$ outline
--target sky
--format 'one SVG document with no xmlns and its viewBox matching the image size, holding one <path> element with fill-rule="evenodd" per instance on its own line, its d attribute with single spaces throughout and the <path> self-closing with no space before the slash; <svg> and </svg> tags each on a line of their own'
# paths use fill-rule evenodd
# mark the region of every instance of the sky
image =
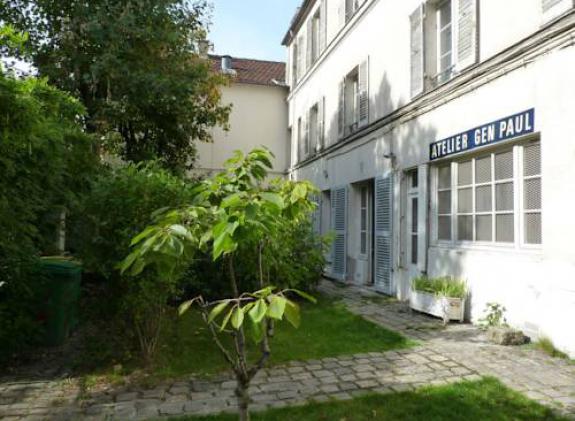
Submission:
<svg viewBox="0 0 575 421">
<path fill-rule="evenodd" d="M 280 44 L 288 29 L 290 21 L 303 0 L 212 0 L 214 8 L 212 23 L 209 39 L 214 45 L 214 53 L 223 55 L 228 54 L 236 57 L 260 59 L 278 61 L 285 61 L 286 57 L 285 48 Z"/>
</svg>

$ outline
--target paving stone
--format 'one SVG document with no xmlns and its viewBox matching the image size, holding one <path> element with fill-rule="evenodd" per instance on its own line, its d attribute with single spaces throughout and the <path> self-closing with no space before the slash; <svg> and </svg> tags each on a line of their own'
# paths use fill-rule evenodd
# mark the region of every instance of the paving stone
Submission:
<svg viewBox="0 0 575 421">
<path fill-rule="evenodd" d="M 135 404 L 133 403 L 121 403 L 117 404 L 114 408 L 114 415 L 119 419 L 131 419 L 136 417 L 137 413 Z"/>
<path fill-rule="evenodd" d="M 122 402 L 133 401 L 137 399 L 138 397 L 138 393 L 136 392 L 131 392 L 127 393 L 124 393 L 116 396 L 116 402 Z"/>
<path fill-rule="evenodd" d="M 379 386 L 379 384 L 378 382 L 374 380 L 369 379 L 367 380 L 360 380 L 356 381 L 356 383 L 359 387 L 364 389 L 369 388 L 371 388 Z"/>
<path fill-rule="evenodd" d="M 161 405 L 160 405 L 158 409 L 160 414 L 163 415 L 179 415 L 183 413 L 184 413 L 184 407 L 186 403 L 187 402 L 168 402 Z"/>
</svg>

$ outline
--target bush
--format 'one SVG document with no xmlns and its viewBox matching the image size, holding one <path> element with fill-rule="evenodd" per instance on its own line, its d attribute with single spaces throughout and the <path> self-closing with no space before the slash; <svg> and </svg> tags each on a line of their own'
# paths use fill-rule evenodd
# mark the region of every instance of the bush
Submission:
<svg viewBox="0 0 575 421">
<path fill-rule="evenodd" d="M 412 280 L 412 289 L 418 291 L 426 292 L 441 296 L 452 298 L 465 298 L 467 295 L 467 286 L 464 281 L 455 279 L 448 276 L 434 278 L 430 278 L 426 276 L 420 276 Z"/>
<path fill-rule="evenodd" d="M 94 181 L 91 195 L 84 204 L 85 218 L 82 229 L 82 240 L 78 245 L 78 251 L 83 261 L 86 270 L 95 274 L 97 279 L 106 285 L 102 294 L 102 304 L 108 314 L 107 319 L 114 318 L 113 325 L 128 329 L 133 335 L 119 335 L 140 350 L 143 357 L 148 360 L 152 358 L 163 321 L 167 312 L 167 303 L 178 296 L 178 283 L 169 279 L 160 279 L 147 272 L 133 278 L 121 276 L 117 268 L 118 263 L 125 257 L 132 238 L 149 224 L 155 211 L 165 207 L 178 207 L 190 200 L 194 182 L 173 175 L 154 163 L 145 164 L 126 164 L 114 169 L 110 168 Z"/>
</svg>

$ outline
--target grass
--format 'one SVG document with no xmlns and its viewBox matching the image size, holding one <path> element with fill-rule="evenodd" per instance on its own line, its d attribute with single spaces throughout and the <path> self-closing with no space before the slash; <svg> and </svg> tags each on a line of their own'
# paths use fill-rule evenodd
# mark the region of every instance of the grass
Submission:
<svg viewBox="0 0 575 421">
<path fill-rule="evenodd" d="M 557 349 L 551 340 L 547 338 L 542 338 L 533 344 L 533 347 L 542 351 L 554 358 L 558 358 L 568 360 L 570 360 L 569 356 L 565 353 Z M 571 362 L 575 362 L 572 359 Z"/>
<path fill-rule="evenodd" d="M 271 410 L 261 413 L 256 413 L 251 417 L 255 421 L 289 421 L 293 420 L 304 421 L 365 421 L 370 420 L 393 421 L 421 420 L 430 421 L 486 421 L 549 421 L 568 420 L 557 415 L 549 408 L 543 406 L 507 388 L 494 378 L 486 378 L 474 382 L 464 382 L 446 386 L 422 388 L 416 391 L 382 395 L 369 395 L 346 401 L 314 403 L 303 406 Z M 226 414 L 208 417 L 196 417 L 178 418 L 178 421 L 235 421 L 238 416 Z"/>
<path fill-rule="evenodd" d="M 321 296 L 317 304 L 302 304 L 302 323 L 299 329 L 295 329 L 285 322 L 278 323 L 275 330 L 276 334 L 272 341 L 272 353 L 270 364 L 275 365 L 294 360 L 306 360 L 368 352 L 378 352 L 409 347 L 415 343 L 397 333 L 380 327 L 345 309 L 344 305 Z M 191 374 L 199 376 L 209 376 L 228 369 L 228 366 L 213 343 L 208 331 L 198 313 L 189 312 L 178 321 L 175 334 L 164 344 L 154 368 L 155 374 L 160 377 L 175 377 Z"/>
<path fill-rule="evenodd" d="M 450 277 L 445 277 L 429 278 L 426 276 L 420 276 L 412 280 L 412 288 L 417 291 L 421 291 L 451 298 L 465 298 L 467 295 L 467 286 L 465 282 L 461 280 L 454 279 Z"/>
</svg>

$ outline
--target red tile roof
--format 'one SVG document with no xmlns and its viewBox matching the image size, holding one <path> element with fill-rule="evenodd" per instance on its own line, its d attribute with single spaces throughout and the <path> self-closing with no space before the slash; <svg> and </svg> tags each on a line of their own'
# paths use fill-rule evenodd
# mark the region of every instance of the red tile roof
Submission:
<svg viewBox="0 0 575 421">
<path fill-rule="evenodd" d="M 240 83 L 274 86 L 282 86 L 285 82 L 285 63 L 241 58 L 232 58 L 232 64 L 234 83 Z M 210 55 L 214 71 L 221 71 L 221 61 L 224 56 Z"/>
</svg>

